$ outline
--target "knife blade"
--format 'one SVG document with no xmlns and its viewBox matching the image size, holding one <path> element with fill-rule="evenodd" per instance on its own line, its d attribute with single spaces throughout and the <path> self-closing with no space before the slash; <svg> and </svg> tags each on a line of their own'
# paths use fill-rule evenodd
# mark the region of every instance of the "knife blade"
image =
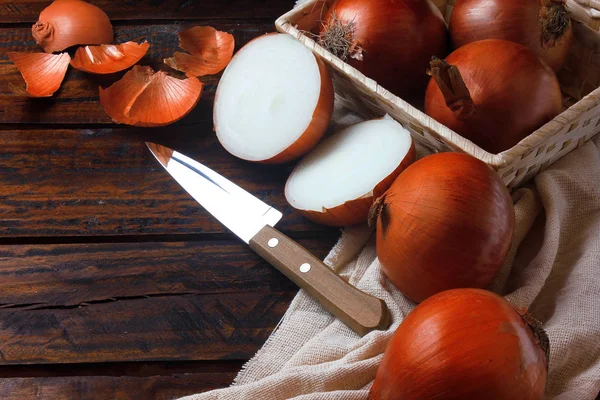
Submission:
<svg viewBox="0 0 600 400">
<path fill-rule="evenodd" d="M 357 333 L 362 336 L 373 330 L 387 329 L 390 323 L 390 314 L 384 301 L 359 290 L 345 281 L 319 259 L 293 240 L 274 228 L 282 217 L 282 213 L 204 165 L 176 151 L 161 145 L 145 142 L 156 159 L 180 186 L 212 215 L 248 245 L 253 250 L 317 300 L 330 312 Z"/>
</svg>

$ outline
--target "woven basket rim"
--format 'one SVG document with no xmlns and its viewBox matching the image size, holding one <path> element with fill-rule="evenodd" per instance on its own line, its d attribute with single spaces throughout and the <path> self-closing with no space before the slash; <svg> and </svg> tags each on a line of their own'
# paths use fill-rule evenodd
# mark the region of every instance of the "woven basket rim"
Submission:
<svg viewBox="0 0 600 400">
<path fill-rule="evenodd" d="M 292 17 L 296 16 L 318 3 L 326 2 L 329 0 L 310 0 L 305 3 L 287 12 L 275 20 L 275 25 L 278 31 L 289 34 L 309 47 L 314 52 L 380 97 L 381 100 L 390 104 L 412 118 L 416 118 L 418 123 L 425 126 L 434 131 L 445 140 L 447 145 L 454 150 L 471 154 L 497 169 L 509 166 L 514 162 L 529 155 L 548 137 L 553 135 L 566 125 L 572 125 L 581 114 L 599 104 L 600 86 L 562 112 L 550 121 L 531 133 L 514 146 L 498 154 L 490 153 L 424 113 L 378 84 L 373 80 L 337 57 L 295 27 L 291 21 Z M 592 29 L 577 19 L 577 23 L 582 23 L 586 29 Z"/>
</svg>

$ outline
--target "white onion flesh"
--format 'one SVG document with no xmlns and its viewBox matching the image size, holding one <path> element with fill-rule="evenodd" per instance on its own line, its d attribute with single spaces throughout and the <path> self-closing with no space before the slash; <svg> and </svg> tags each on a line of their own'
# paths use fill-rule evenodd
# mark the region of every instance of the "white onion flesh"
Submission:
<svg viewBox="0 0 600 400">
<path fill-rule="evenodd" d="M 346 128 L 326 139 L 300 161 L 289 176 L 285 189 L 285 196 L 290 205 L 299 210 L 322 212 L 345 204 L 350 201 L 373 195 L 374 188 L 398 169 L 412 149 L 414 154 L 410 133 L 390 116 L 385 118 L 361 122 Z"/>
<path fill-rule="evenodd" d="M 299 41 L 287 34 L 268 34 L 253 40 L 238 51 L 226 68 L 218 86 L 215 99 L 214 114 L 215 129 L 218 139 L 225 149 L 236 157 L 250 161 L 261 161 L 268 160 L 280 154 L 303 136 L 313 122 L 313 117 L 321 96 L 322 86 L 322 72 L 313 53 Z M 319 139 L 327 127 L 323 127 L 322 132 L 317 132 Z"/>
</svg>

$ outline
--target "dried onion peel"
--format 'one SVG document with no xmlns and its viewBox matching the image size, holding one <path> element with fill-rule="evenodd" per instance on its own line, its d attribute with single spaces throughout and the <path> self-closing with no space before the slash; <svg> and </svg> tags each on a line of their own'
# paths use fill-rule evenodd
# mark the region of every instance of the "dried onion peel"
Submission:
<svg viewBox="0 0 600 400">
<path fill-rule="evenodd" d="M 285 186 L 285 194 L 287 202 L 309 219 L 320 224 L 342 227 L 367 222 L 369 212 L 374 200 L 383 194 L 403 170 L 415 160 L 416 152 L 410 133 L 397 122 L 387 115 L 381 119 L 369 120 L 352 125 L 334 134 L 322 142 L 299 162 L 290 175 Z"/>
<path fill-rule="evenodd" d="M 108 44 L 104 44 L 97 46 L 83 46 L 78 48 L 73 59 L 71 61 L 71 65 L 75 68 L 86 72 L 100 74 L 107 74 L 117 72 L 128 68 L 137 63 L 146 53 L 150 46 L 146 41 L 140 44 L 133 42 L 128 42 L 118 45 Z"/>
<path fill-rule="evenodd" d="M 282 163 L 298 158 L 314 148 L 328 128 L 333 108 L 333 84 L 327 68 L 307 47 L 289 35 L 270 33 L 254 39 L 239 50 L 225 70 L 216 90 L 213 117 L 214 125 L 218 140 L 229 153 L 244 160 L 265 163 Z"/>
<path fill-rule="evenodd" d="M 167 125 L 181 119 L 193 109 L 199 100 L 202 90 L 202 83 L 196 78 L 189 78 L 182 80 L 170 76 L 164 71 L 155 72 L 149 67 L 136 65 L 119 80 L 106 89 L 100 88 L 100 101 L 108 114 L 115 122 L 138 126 L 151 127 Z"/>
<path fill-rule="evenodd" d="M 194 77 L 215 74 L 223 70 L 231 60 L 234 51 L 235 43 L 233 35 L 220 31 L 208 26 L 197 26 L 179 33 L 179 46 L 189 53 L 176 52 L 173 57 L 164 60 L 165 64 L 177 70 L 184 72 L 189 77 Z"/>
<path fill-rule="evenodd" d="M 70 56 L 66 53 L 59 54 L 37 53 L 28 53 L 10 52 L 6 54 L 19 70 L 26 84 L 25 92 L 20 88 L 16 86 L 10 86 L 11 90 L 18 95 L 22 95 L 27 94 L 33 97 L 48 97 L 53 95 L 59 88 L 64 78 L 70 62 Z"/>
<path fill-rule="evenodd" d="M 50 53 L 63 50 L 75 45 L 96 45 L 113 43 L 113 30 L 109 18 L 101 9 L 96 6 L 81 0 L 56 0 L 40 13 L 38 20 L 32 27 L 32 34 L 37 44 L 41 46 L 45 52 Z"/>
</svg>

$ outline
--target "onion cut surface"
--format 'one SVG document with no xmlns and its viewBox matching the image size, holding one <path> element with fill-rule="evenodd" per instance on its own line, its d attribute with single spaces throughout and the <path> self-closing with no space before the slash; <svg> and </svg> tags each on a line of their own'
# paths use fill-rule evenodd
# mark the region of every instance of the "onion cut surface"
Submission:
<svg viewBox="0 0 600 400">
<path fill-rule="evenodd" d="M 220 73 L 228 64 L 232 58 L 235 46 L 234 36 L 226 32 L 220 31 L 208 26 L 197 26 L 179 33 L 179 46 L 189 53 L 176 52 L 173 57 L 164 60 L 165 64 L 177 70 L 184 72 L 189 77 L 194 77 Z"/>
<path fill-rule="evenodd" d="M 19 70 L 26 84 L 25 90 L 19 87 L 11 87 L 12 91 L 19 95 L 27 95 L 33 97 L 48 97 L 53 95 L 59 88 L 64 78 L 70 62 L 70 56 L 66 53 L 59 54 L 37 53 L 28 53 L 10 52 L 6 54 Z"/>
<path fill-rule="evenodd" d="M 150 44 L 146 41 L 140 44 L 133 42 L 127 42 L 119 45 L 105 44 L 97 46 L 87 46 L 79 47 L 76 52 L 74 57 L 71 61 L 71 65 L 75 68 L 86 72 L 100 74 L 107 74 L 117 72 L 128 68 L 135 64 L 145 55 L 149 48 Z"/>
<path fill-rule="evenodd" d="M 333 107 L 333 90 L 331 78 L 324 64 L 303 44 L 289 35 L 276 33 L 261 36 L 251 41 L 238 51 L 224 71 L 216 92 L 214 110 L 214 121 L 217 138 L 226 150 L 238 158 L 254 162 L 277 163 L 289 161 L 305 154 L 316 145 L 323 135 L 329 124 Z"/>
<path fill-rule="evenodd" d="M 288 202 L 314 222 L 332 226 L 346 226 L 367 222 L 368 213 L 373 201 L 387 190 L 394 180 L 415 158 L 415 149 L 410 133 L 391 117 L 387 116 L 382 119 L 366 121 L 348 127 L 326 139 L 300 161 L 289 177 L 285 187 L 285 195 Z"/>
<path fill-rule="evenodd" d="M 202 90 L 202 83 L 196 78 L 189 78 L 182 80 L 169 76 L 163 71 L 154 72 L 149 66 L 135 66 L 118 81 L 106 89 L 100 88 L 100 101 L 108 115 L 116 122 L 132 125 L 149 127 L 166 125 L 181 119 L 193 109 L 199 100 Z"/>
</svg>

